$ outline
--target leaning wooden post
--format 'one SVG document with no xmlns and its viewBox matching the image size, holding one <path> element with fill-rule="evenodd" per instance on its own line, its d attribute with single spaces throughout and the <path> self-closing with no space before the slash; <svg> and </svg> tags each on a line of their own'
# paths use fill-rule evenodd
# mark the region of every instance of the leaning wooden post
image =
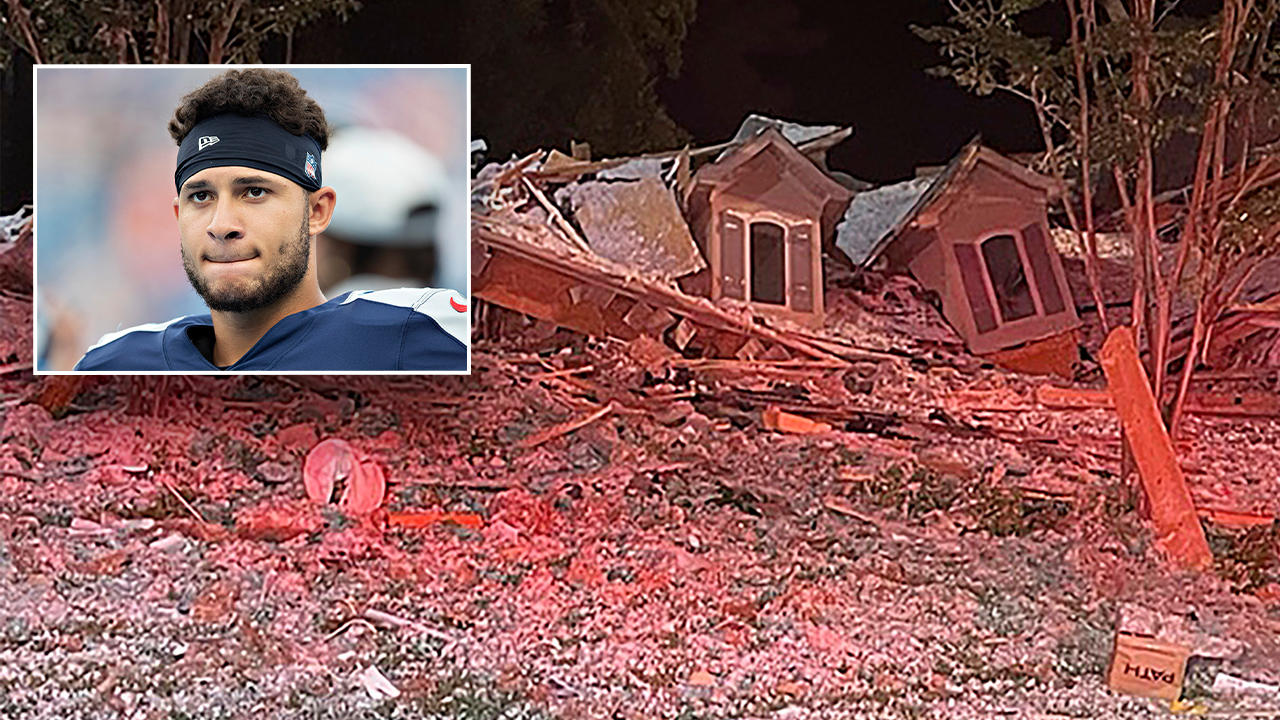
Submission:
<svg viewBox="0 0 1280 720">
<path fill-rule="evenodd" d="M 1101 362 L 1116 409 L 1129 442 L 1149 504 L 1151 516 L 1162 546 L 1175 562 L 1187 568 L 1203 570 L 1212 566 L 1213 560 L 1170 438 L 1163 423 L 1157 403 L 1140 359 L 1130 326 L 1120 326 L 1110 333 L 1102 349 Z"/>
</svg>

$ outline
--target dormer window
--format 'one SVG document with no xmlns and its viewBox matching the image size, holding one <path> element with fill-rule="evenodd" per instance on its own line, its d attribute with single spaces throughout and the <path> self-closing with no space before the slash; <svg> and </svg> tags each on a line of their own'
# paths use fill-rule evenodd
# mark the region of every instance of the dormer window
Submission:
<svg viewBox="0 0 1280 720">
<path fill-rule="evenodd" d="M 769 221 L 755 221 L 750 223 L 751 291 L 752 301 L 779 305 L 786 304 L 785 272 L 786 268 L 785 247 L 785 230 L 781 224 Z"/>
<path fill-rule="evenodd" d="M 1007 324 L 1032 317 L 1057 315 L 1065 310 L 1062 294 L 1052 268 L 1042 226 L 1034 224 L 1017 231 L 1002 231 L 983 237 L 975 244 L 958 242 L 953 246 L 978 333 L 985 333 Z"/>
<path fill-rule="evenodd" d="M 982 254 L 1003 322 L 1010 322 L 1036 314 L 1036 309 L 1018 248 L 1018 242 L 1012 234 L 1001 234 L 984 240 L 981 245 Z"/>
<path fill-rule="evenodd" d="M 717 161 L 699 168 L 688 195 L 687 214 L 709 267 L 704 292 L 713 300 L 725 298 L 747 302 L 753 310 L 820 327 L 823 318 L 822 241 L 833 236 L 834 224 L 848 202 L 851 193 L 814 164 L 813 160 L 800 152 L 777 130 L 770 127 Z"/>
</svg>

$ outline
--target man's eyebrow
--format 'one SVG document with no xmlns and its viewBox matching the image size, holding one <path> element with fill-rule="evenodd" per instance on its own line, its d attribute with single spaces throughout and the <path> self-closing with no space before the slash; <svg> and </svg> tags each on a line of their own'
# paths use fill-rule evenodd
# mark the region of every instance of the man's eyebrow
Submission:
<svg viewBox="0 0 1280 720">
<path fill-rule="evenodd" d="M 279 184 L 274 180 L 266 176 L 258 175 L 236 177 L 231 183 L 233 187 L 256 186 L 276 186 Z M 212 183 L 206 180 L 190 181 L 183 185 L 183 193 L 212 190 Z"/>
<path fill-rule="evenodd" d="M 276 185 L 275 181 L 267 177 L 254 175 L 256 176 L 251 176 L 239 177 L 232 181 L 232 186 L 261 185 Z"/>
</svg>

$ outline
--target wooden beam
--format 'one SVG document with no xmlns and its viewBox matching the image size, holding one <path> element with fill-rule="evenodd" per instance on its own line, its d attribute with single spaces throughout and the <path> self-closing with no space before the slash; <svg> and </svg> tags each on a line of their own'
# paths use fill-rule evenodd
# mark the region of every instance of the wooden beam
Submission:
<svg viewBox="0 0 1280 720">
<path fill-rule="evenodd" d="M 488 246 L 477 243 L 471 244 L 471 274 L 473 278 L 480 276 L 488 262 L 492 254 Z"/>
<path fill-rule="evenodd" d="M 1141 363 L 1131 328 L 1122 325 L 1111 332 L 1102 348 L 1101 361 L 1116 409 L 1128 438 L 1150 506 L 1160 543 L 1176 563 L 1187 568 L 1205 570 L 1212 566 L 1213 558 L 1168 434 L 1161 418 L 1158 406 Z"/>
<path fill-rule="evenodd" d="M 592 253 L 590 246 L 581 236 L 578 232 L 563 216 L 559 210 L 534 183 L 526 177 L 521 177 L 522 181 L 526 187 L 548 213 L 553 224 L 563 235 L 583 252 Z"/>
<path fill-rule="evenodd" d="M 614 403 L 610 403 L 584 417 L 556 425 L 528 436 L 517 443 L 517 447 L 524 449 L 533 448 L 551 440 L 578 430 L 604 417 L 615 409 Z"/>
<path fill-rule="evenodd" d="M 637 330 L 642 331 L 646 329 L 646 324 L 655 310 L 652 307 L 642 301 L 637 301 L 626 314 L 623 319 L 628 325 Z"/>
<path fill-rule="evenodd" d="M 747 340 L 738 350 L 735 355 L 738 359 L 743 360 L 752 361 L 757 359 L 762 356 L 766 349 L 765 345 L 759 339 L 752 337 Z"/>
<path fill-rule="evenodd" d="M 683 351 L 692 339 L 697 334 L 697 324 L 686 318 L 682 318 L 676 328 L 673 334 L 673 340 L 679 350 Z"/>
<path fill-rule="evenodd" d="M 1242 417 L 1280 417 L 1280 399 L 1271 393 L 1253 392 L 1229 393 L 1206 393 L 1189 394 L 1186 410 L 1189 414 L 1204 416 Z M 1057 387 L 1050 385 L 1043 385 L 1036 389 L 1036 399 L 1045 408 L 1065 410 L 1113 408 L 1112 396 L 1108 391 L 1102 390 Z"/>
<path fill-rule="evenodd" d="M 549 270 L 566 279 L 564 292 L 567 298 L 569 286 L 583 282 L 600 285 L 621 295 L 647 301 L 650 306 L 666 308 L 675 315 L 689 318 L 702 328 L 736 336 L 753 335 L 785 346 L 790 350 L 818 360 L 845 361 L 850 357 L 874 359 L 889 357 L 886 353 L 857 350 L 841 350 L 839 356 L 819 347 L 819 343 L 800 332 L 778 329 L 752 322 L 744 322 L 742 316 L 721 309 L 706 298 L 689 296 L 668 284 L 654 282 L 626 273 L 623 269 L 594 256 L 561 254 L 523 239 L 517 225 L 490 217 L 472 214 L 472 243 L 480 242 L 520 258 L 531 266 Z M 504 289 L 508 297 L 490 297 L 493 302 L 534 314 L 523 305 L 544 303 L 538 300 L 518 296 L 540 295 L 546 292 L 535 283 L 525 280 Z M 477 285 L 492 294 L 498 290 L 487 281 L 494 272 L 495 256 Z M 609 333 L 579 330 L 588 334 L 605 335 Z M 485 298 L 480 289 L 472 288 L 475 295 Z"/>
</svg>

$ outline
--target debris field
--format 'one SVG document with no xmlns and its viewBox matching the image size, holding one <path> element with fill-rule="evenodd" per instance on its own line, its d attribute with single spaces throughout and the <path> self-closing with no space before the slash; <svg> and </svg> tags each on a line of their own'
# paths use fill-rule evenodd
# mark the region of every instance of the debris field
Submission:
<svg viewBox="0 0 1280 720">
<path fill-rule="evenodd" d="M 1119 423 L 1097 370 L 1075 384 L 1013 373 L 984 364 L 945 339 L 946 328 L 905 278 L 869 274 L 854 288 L 828 290 L 829 313 L 880 317 L 886 352 L 853 362 L 687 358 L 644 339 L 592 338 L 568 331 L 476 341 L 471 377 L 102 377 L 79 380 L 6 374 L 0 469 L 0 715 L 25 718 L 338 717 L 539 718 L 1158 717 L 1169 705 L 1108 691 L 1105 675 L 1117 630 L 1132 629 L 1191 647 L 1183 698 L 1214 712 L 1264 712 L 1275 704 L 1263 696 L 1224 698 L 1209 688 L 1219 670 L 1263 684 L 1280 680 L 1280 559 L 1275 555 L 1280 414 L 1247 394 L 1276 396 L 1276 373 L 1205 382 L 1176 450 L 1215 557 L 1211 572 L 1181 571 L 1168 562 L 1129 482 L 1122 479 Z M 375 511 L 308 496 L 308 456 L 322 442 L 338 440 L 382 475 L 386 494 Z M 887 350 L 928 341 L 934 351 L 895 354 Z"/>
</svg>

